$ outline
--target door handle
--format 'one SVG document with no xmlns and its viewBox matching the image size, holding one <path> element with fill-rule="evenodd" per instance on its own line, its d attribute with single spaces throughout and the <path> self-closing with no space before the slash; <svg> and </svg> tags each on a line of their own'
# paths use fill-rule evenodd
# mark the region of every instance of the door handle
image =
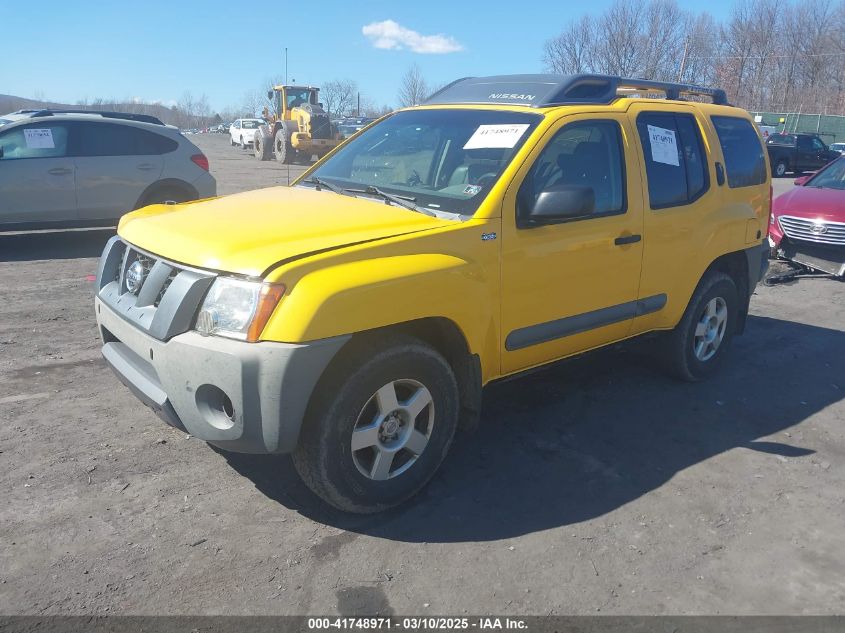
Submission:
<svg viewBox="0 0 845 633">
<path fill-rule="evenodd" d="M 614 245 L 626 245 L 636 243 L 642 240 L 641 235 L 637 234 L 632 235 L 624 236 L 617 237 L 614 241 Z"/>
<path fill-rule="evenodd" d="M 52 175 L 66 175 L 72 172 L 72 169 L 59 167 L 48 170 L 48 173 Z"/>
<path fill-rule="evenodd" d="M 137 169 L 141 170 L 146 171 L 152 170 L 154 167 L 154 165 L 148 163 L 144 163 L 137 166 Z"/>
</svg>

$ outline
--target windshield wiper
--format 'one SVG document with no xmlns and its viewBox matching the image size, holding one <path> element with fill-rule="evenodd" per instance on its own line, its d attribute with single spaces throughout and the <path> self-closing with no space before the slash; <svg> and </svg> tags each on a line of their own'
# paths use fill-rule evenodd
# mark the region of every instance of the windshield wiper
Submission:
<svg viewBox="0 0 845 633">
<path fill-rule="evenodd" d="M 327 189 L 339 195 L 347 195 L 355 197 L 351 190 L 344 189 L 328 182 L 317 177 L 312 177 L 302 182 L 314 184 L 317 191 L 319 191 L 323 188 Z"/>
<path fill-rule="evenodd" d="M 349 191 L 355 193 L 363 193 L 372 195 L 376 195 L 384 199 L 386 203 L 394 204 L 410 210 L 434 217 L 438 216 L 431 210 L 418 206 L 414 202 L 417 198 L 405 196 L 399 196 L 388 193 L 374 186 L 370 185 L 363 189 L 350 189 Z"/>
</svg>

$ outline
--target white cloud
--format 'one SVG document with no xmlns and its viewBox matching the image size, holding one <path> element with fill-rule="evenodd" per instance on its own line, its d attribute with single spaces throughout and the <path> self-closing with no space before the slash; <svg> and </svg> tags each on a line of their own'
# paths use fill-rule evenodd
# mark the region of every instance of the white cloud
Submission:
<svg viewBox="0 0 845 633">
<path fill-rule="evenodd" d="M 442 34 L 432 35 L 424 35 L 404 27 L 392 20 L 385 20 L 380 22 L 374 22 L 363 26 L 362 33 L 370 40 L 374 47 L 379 49 L 394 50 L 408 49 L 414 52 L 424 54 L 442 54 L 456 52 L 463 50 L 463 46 L 454 38 Z"/>
</svg>

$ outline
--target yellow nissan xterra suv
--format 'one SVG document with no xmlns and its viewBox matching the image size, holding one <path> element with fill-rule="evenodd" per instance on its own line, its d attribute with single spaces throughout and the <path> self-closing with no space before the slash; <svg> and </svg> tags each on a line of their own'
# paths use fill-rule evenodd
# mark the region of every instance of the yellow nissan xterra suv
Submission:
<svg viewBox="0 0 845 633">
<path fill-rule="evenodd" d="M 704 380 L 721 365 L 733 336 L 743 330 L 752 291 L 764 273 L 771 194 L 766 153 L 748 113 L 728 105 L 722 90 L 597 75 L 524 75 L 461 79 L 438 91 L 424 105 L 392 113 L 361 131 L 309 169 L 292 187 L 276 187 L 184 204 L 150 206 L 124 216 L 99 265 L 95 303 L 104 356 L 122 382 L 170 424 L 227 451 L 292 454 L 305 484 L 331 505 L 350 512 L 373 512 L 398 504 L 420 490 L 440 467 L 459 425 L 473 426 L 479 415 L 482 386 L 490 381 L 618 341 L 659 330 L 656 345 L 671 372 L 685 380 Z"/>
</svg>

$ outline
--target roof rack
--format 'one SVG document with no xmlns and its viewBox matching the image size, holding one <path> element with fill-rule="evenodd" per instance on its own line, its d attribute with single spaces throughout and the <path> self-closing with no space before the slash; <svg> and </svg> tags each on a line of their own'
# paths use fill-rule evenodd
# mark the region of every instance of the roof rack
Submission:
<svg viewBox="0 0 845 633">
<path fill-rule="evenodd" d="M 43 117 L 65 114 L 87 114 L 98 115 L 104 118 L 129 120 L 160 125 L 165 125 L 160 119 L 151 115 L 106 111 L 75 109 L 42 109 L 34 112 L 30 118 Z"/>
<path fill-rule="evenodd" d="M 609 104 L 626 94 L 664 92 L 667 99 L 680 100 L 683 95 L 708 97 L 716 105 L 728 105 L 725 90 L 685 84 L 594 74 L 561 75 L 545 74 L 526 75 L 507 75 L 484 77 L 468 77 L 452 82 L 429 97 L 425 104 L 497 104 L 524 105 L 537 108 L 564 105 L 593 104 Z"/>
</svg>

